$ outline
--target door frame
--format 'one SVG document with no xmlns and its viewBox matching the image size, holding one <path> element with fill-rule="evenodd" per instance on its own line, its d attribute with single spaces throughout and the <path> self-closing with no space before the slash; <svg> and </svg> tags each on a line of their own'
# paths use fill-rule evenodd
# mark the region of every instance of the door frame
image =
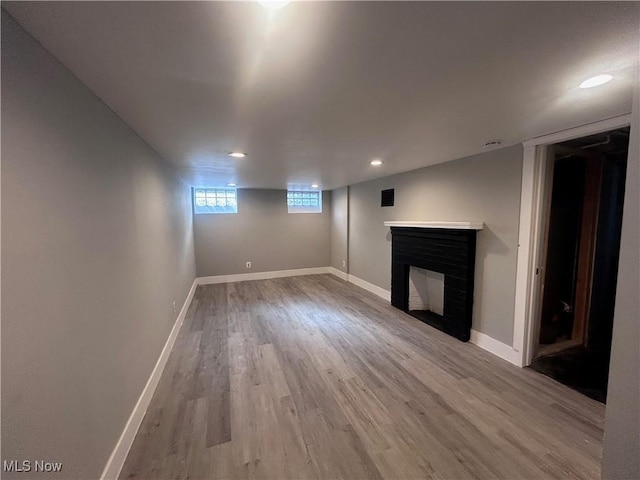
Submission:
<svg viewBox="0 0 640 480">
<path fill-rule="evenodd" d="M 631 114 L 627 114 L 547 135 L 534 138 L 523 142 L 523 161 L 516 275 L 513 339 L 513 348 L 518 354 L 520 367 L 528 366 L 532 361 L 537 341 L 536 333 L 541 302 L 541 292 L 546 244 L 548 208 L 551 195 L 549 180 L 552 173 L 552 156 L 548 155 L 549 145 L 629 126 L 631 122 Z"/>
</svg>

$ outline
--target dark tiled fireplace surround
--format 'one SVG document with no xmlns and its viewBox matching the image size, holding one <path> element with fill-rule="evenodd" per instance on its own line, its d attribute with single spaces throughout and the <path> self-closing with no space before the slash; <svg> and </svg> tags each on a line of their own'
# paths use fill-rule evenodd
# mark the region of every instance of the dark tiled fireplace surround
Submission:
<svg viewBox="0 0 640 480">
<path fill-rule="evenodd" d="M 391 304 L 440 330 L 465 342 L 470 339 L 472 320 L 476 242 L 476 230 L 483 227 L 449 228 L 429 228 L 391 225 L 392 243 L 392 259 Z M 442 316 L 425 311 L 409 312 L 409 273 L 412 266 L 444 274 L 444 308 Z"/>
</svg>

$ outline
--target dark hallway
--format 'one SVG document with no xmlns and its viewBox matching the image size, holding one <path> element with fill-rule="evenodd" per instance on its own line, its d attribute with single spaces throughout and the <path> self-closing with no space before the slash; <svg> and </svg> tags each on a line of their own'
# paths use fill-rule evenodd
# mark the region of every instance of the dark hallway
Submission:
<svg viewBox="0 0 640 480">
<path fill-rule="evenodd" d="M 535 370 L 549 376 L 601 402 L 606 402 L 620 242 L 628 141 L 628 128 L 569 141 L 554 146 L 555 160 L 548 232 L 545 280 L 537 357 L 530 366 Z"/>
</svg>

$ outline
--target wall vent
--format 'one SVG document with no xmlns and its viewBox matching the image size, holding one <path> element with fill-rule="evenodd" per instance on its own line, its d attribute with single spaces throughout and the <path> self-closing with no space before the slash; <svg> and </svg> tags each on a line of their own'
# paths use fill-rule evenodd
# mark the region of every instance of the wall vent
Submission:
<svg viewBox="0 0 640 480">
<path fill-rule="evenodd" d="M 388 189 L 386 190 L 382 190 L 381 193 L 381 207 L 390 207 L 394 206 L 394 189 Z"/>
</svg>

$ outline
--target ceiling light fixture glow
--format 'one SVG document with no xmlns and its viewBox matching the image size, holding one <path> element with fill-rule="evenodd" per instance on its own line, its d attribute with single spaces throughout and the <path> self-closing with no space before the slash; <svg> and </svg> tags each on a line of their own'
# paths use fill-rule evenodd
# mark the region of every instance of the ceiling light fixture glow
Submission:
<svg viewBox="0 0 640 480">
<path fill-rule="evenodd" d="M 290 0 L 258 0 L 258 4 L 259 3 L 264 7 L 270 10 L 278 10 L 284 7 L 290 3 Z"/>
<path fill-rule="evenodd" d="M 376 159 L 374 160 L 373 160 L 369 163 L 373 166 L 379 166 L 383 164 L 382 160 Z"/>
<path fill-rule="evenodd" d="M 244 158 L 248 155 L 246 153 L 240 152 L 232 152 L 228 154 L 230 157 L 237 158 Z"/>
<path fill-rule="evenodd" d="M 319 184 L 315 183 L 310 186 L 313 188 L 319 188 Z"/>
<path fill-rule="evenodd" d="M 613 79 L 613 76 L 608 74 L 602 74 L 587 79 L 580 84 L 579 87 L 584 89 L 599 86 L 607 83 Z"/>
<path fill-rule="evenodd" d="M 237 184 L 235 183 L 229 182 L 231 183 L 227 183 L 227 186 L 230 187 L 236 187 Z"/>
</svg>

